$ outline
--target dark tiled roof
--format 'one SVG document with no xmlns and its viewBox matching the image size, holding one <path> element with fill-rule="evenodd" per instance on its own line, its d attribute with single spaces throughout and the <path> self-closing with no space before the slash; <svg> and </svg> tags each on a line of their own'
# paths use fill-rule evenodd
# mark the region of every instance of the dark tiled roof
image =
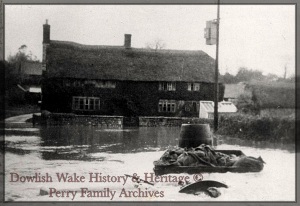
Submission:
<svg viewBox="0 0 300 206">
<path fill-rule="evenodd" d="M 101 46 L 83 45 L 71 42 L 55 41 L 51 41 L 50 45 L 47 50 L 47 69 L 49 77 L 85 78 L 94 79 L 106 79 L 140 81 L 181 81 L 204 82 L 214 82 L 214 59 L 202 51 L 163 50 L 158 50 L 131 48 L 127 49 L 122 46 Z"/>
<path fill-rule="evenodd" d="M 31 75 L 37 75 L 41 76 L 42 74 L 42 64 L 38 62 L 21 62 L 21 69 L 24 74 Z"/>
</svg>

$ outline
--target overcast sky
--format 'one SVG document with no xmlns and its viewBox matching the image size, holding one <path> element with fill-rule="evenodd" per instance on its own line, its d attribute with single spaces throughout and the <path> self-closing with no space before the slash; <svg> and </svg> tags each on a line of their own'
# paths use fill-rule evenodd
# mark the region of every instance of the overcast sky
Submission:
<svg viewBox="0 0 300 206">
<path fill-rule="evenodd" d="M 208 20 L 216 19 L 217 11 L 217 5 L 5 5 L 5 53 L 6 59 L 11 54 L 15 54 L 21 45 L 26 44 L 29 50 L 41 61 L 42 55 L 42 26 L 47 18 L 51 27 L 51 39 L 70 41 L 84 44 L 99 45 L 123 45 L 125 33 L 132 34 L 132 46 L 139 48 L 145 47 L 147 43 L 160 38 L 166 45 L 165 49 L 190 50 L 203 50 L 215 59 L 215 45 L 205 45 L 204 29 Z M 295 74 L 295 6 L 291 5 L 221 5 L 220 40 L 220 71 L 223 75 L 226 71 L 235 75 L 240 67 L 261 70 L 265 74 L 271 73 L 283 76 L 285 65 L 288 69 L 288 76 Z"/>
</svg>

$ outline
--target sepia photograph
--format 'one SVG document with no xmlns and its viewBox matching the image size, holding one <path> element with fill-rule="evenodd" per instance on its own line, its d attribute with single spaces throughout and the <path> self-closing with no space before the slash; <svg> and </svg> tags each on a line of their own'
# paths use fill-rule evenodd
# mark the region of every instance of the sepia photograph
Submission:
<svg viewBox="0 0 300 206">
<path fill-rule="evenodd" d="M 3 149 L 0 156 L 4 158 L 4 202 L 219 202 L 296 202 L 296 196 L 296 43 L 296 4 L 228 4 L 216 0 L 208 4 L 29 4 L 22 3 L 3 4 L 4 55 L 1 63 L 4 68 L 4 101 L 5 109 Z"/>
</svg>

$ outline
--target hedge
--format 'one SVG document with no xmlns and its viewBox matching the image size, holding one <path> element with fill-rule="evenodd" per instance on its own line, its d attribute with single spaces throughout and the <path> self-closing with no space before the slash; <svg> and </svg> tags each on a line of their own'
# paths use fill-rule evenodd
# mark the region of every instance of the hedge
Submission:
<svg viewBox="0 0 300 206">
<path fill-rule="evenodd" d="M 221 116 L 219 120 L 219 128 L 217 134 L 237 137 L 242 139 L 255 140 L 259 140 L 275 142 L 294 143 L 296 134 L 295 131 L 295 118 L 287 116 L 285 117 L 265 117 L 249 115 L 239 114 L 233 114 L 235 115 Z"/>
</svg>

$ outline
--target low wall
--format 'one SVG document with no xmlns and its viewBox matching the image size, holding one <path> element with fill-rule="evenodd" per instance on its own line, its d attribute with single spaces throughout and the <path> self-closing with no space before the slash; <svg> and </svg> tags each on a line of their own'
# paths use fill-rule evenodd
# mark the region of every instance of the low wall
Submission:
<svg viewBox="0 0 300 206">
<path fill-rule="evenodd" d="M 182 117 L 143 117 L 139 117 L 135 119 L 135 124 L 133 125 L 128 124 L 126 117 L 120 116 L 113 116 L 91 115 L 81 115 L 61 113 L 51 113 L 37 117 L 33 116 L 33 123 L 39 122 L 40 124 L 53 125 L 76 124 L 91 125 L 103 127 L 108 128 L 122 128 L 125 126 L 155 127 L 163 126 L 172 127 L 179 127 L 183 124 L 210 124 L 211 127 L 213 127 L 213 119 L 205 119 Z"/>
<path fill-rule="evenodd" d="M 182 125 L 180 124 L 189 124 L 187 123 L 194 124 L 210 124 L 211 128 L 213 125 L 213 120 L 211 119 L 201 119 L 197 118 L 179 117 L 139 117 L 139 126 L 142 127 L 150 127 L 165 126 L 172 127 L 176 126 L 178 127 Z"/>
<path fill-rule="evenodd" d="M 57 113 L 51 113 L 46 115 L 42 115 L 41 122 L 42 124 L 51 125 L 55 125 L 74 124 L 78 124 L 89 125 L 98 126 L 106 128 L 123 128 L 123 116 L 111 116 L 91 115 L 77 115 L 73 114 Z"/>
</svg>

